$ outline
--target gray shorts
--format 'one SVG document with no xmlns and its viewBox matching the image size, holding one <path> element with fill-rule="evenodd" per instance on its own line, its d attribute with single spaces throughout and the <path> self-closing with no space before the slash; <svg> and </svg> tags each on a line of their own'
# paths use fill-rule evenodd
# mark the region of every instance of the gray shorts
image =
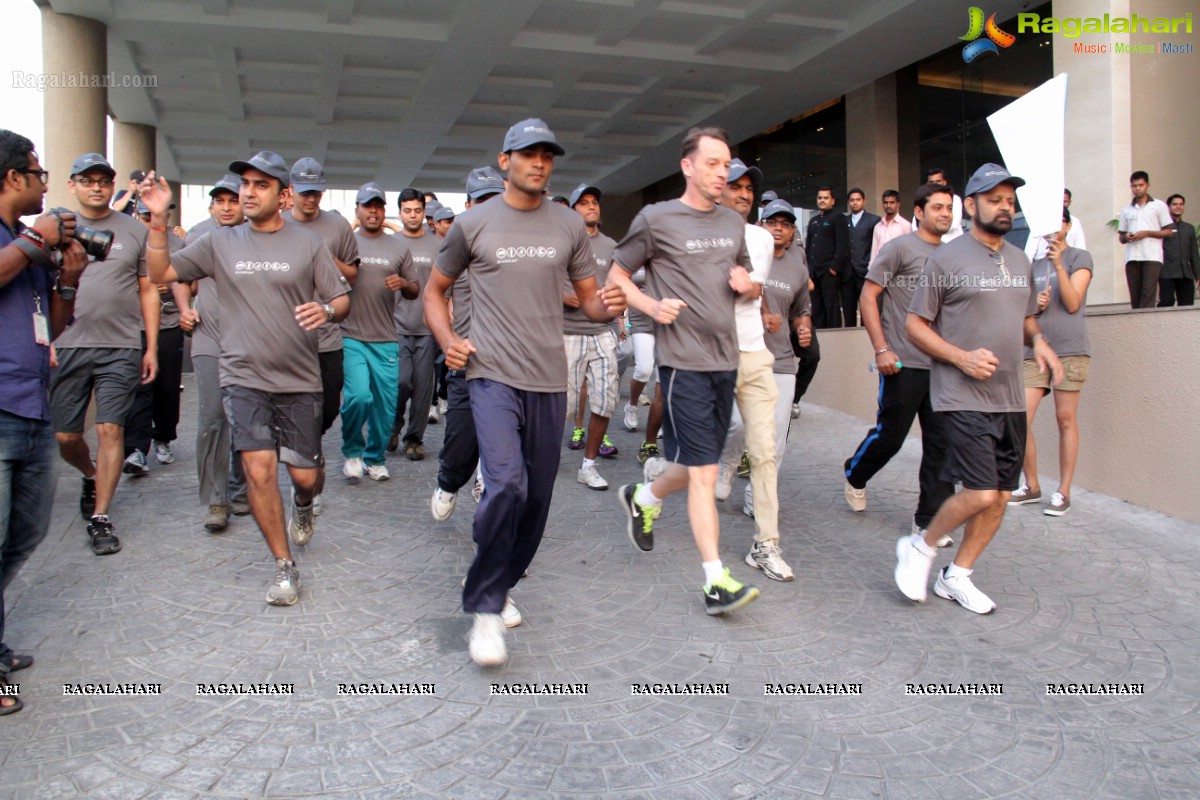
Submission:
<svg viewBox="0 0 1200 800">
<path fill-rule="evenodd" d="M 141 376 L 142 351 L 136 349 L 124 348 L 67 348 L 57 350 L 58 366 L 52 375 L 50 389 L 51 412 L 54 430 L 60 433 L 80 433 L 84 431 L 86 413 L 93 391 L 96 408 L 95 423 L 125 425 Z"/>
<path fill-rule="evenodd" d="M 281 462 L 300 468 L 315 468 L 323 465 L 321 432 L 323 396 L 321 392 L 277 394 L 241 386 L 223 386 L 221 390 L 223 407 L 230 426 L 232 447 L 235 452 L 275 450 Z"/>
</svg>

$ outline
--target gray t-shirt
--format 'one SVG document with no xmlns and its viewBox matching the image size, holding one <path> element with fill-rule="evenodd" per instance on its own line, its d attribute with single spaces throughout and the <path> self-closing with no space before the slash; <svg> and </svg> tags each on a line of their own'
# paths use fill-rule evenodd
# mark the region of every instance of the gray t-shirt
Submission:
<svg viewBox="0 0 1200 800">
<path fill-rule="evenodd" d="M 339 213 L 335 211 L 319 210 L 317 217 L 311 221 L 303 222 L 294 217 L 293 213 L 290 209 L 282 213 L 285 223 L 299 225 L 317 234 L 326 245 L 333 257 L 349 265 L 358 264 L 359 257 L 356 238 L 348 221 Z M 319 352 L 333 352 L 342 349 L 341 335 L 338 325 L 325 325 L 317 329 L 319 344 Z"/>
<path fill-rule="evenodd" d="M 631 333 L 648 334 L 654 334 L 654 328 L 655 324 L 652 318 L 629 306 L 626 311 Z M 641 267 L 630 276 L 631 281 L 644 293 L 652 297 L 646 288 L 646 269 Z"/>
<path fill-rule="evenodd" d="M 192 334 L 191 356 L 219 357 L 221 352 L 220 343 L 220 308 L 216 284 L 212 278 L 203 278 L 197 283 L 194 307 L 200 319 Z M 185 242 L 186 246 L 193 244 L 205 235 L 222 227 L 211 217 L 195 225 L 188 233 Z"/>
<path fill-rule="evenodd" d="M 582 309 L 564 306 L 564 333 L 568 335 L 597 335 L 612 329 L 612 322 L 597 322 L 590 320 Z M 599 231 L 595 237 L 588 236 L 594 263 L 594 276 L 599 287 L 605 284 L 611 261 L 611 254 L 616 245 L 614 240 Z M 574 293 L 574 286 L 569 281 L 564 283 L 563 294 Z"/>
<path fill-rule="evenodd" d="M 732 210 L 718 206 L 707 212 L 694 209 L 677 199 L 646 206 L 638 213 L 627 234 L 613 252 L 613 261 L 630 274 L 645 265 L 649 294 L 659 298 L 678 298 L 687 304 L 671 325 L 656 325 L 656 362 L 662 366 L 702 372 L 737 370 L 740 358 L 734 311 L 736 294 L 729 285 L 730 270 L 737 264 L 749 270 L 751 265 L 745 242 L 745 221 Z"/>
<path fill-rule="evenodd" d="M 1024 319 L 1036 313 L 1036 294 L 1031 277 L 1029 261 L 1022 250 L 1004 241 L 998 255 L 971 235 L 963 235 L 937 248 L 928 259 L 908 310 L 931 322 L 934 330 L 946 341 L 968 352 L 983 347 L 993 352 L 999 363 L 994 375 L 984 381 L 968 376 L 954 365 L 934 359 L 931 370 L 931 401 L 935 411 L 1024 412 L 1025 404 L 1023 381 Z"/>
<path fill-rule="evenodd" d="M 791 341 L 792 321 L 806 315 L 811 316 L 811 299 L 808 286 L 809 276 L 806 257 L 802 249 L 789 248 L 780 256 L 774 257 L 769 274 L 763 285 L 762 301 L 765 305 L 766 312 L 783 316 L 783 323 L 778 331 L 771 333 L 764 328 L 764 340 L 768 349 L 775 358 L 774 373 L 796 375 L 798 360 L 795 355 Z"/>
<path fill-rule="evenodd" d="M 423 293 L 433 267 L 435 259 L 443 240 L 431 233 L 425 232 L 423 236 L 415 237 L 398 234 L 399 240 L 408 248 L 420 288 L 418 296 L 412 299 L 405 298 L 400 293 L 396 293 L 393 314 L 395 336 L 428 336 L 432 334 L 424 321 Z"/>
<path fill-rule="evenodd" d="M 1035 260 L 1031 267 L 1036 292 L 1044 291 L 1049 282 L 1051 292 L 1048 306 L 1038 317 L 1039 326 L 1058 357 L 1066 356 L 1091 355 L 1086 318 L 1086 291 L 1079 309 L 1073 314 L 1066 309 L 1061 297 L 1057 272 L 1049 258 Z M 1069 246 L 1062 254 L 1063 266 L 1070 277 L 1080 270 L 1093 271 L 1093 259 L 1087 251 Z M 1028 360 L 1034 358 L 1032 348 L 1026 347 L 1024 358 Z"/>
<path fill-rule="evenodd" d="M 305 331 L 295 319 L 295 308 L 311 301 L 326 303 L 349 292 L 349 286 L 320 238 L 300 225 L 286 224 L 277 231 L 261 233 L 248 224 L 214 231 L 173 255 L 172 263 L 182 281 L 212 276 L 218 288 L 224 326 L 221 333 L 220 373 L 222 386 L 239 386 L 275 393 L 320 393 L 322 386 L 318 362 L 316 331 Z"/>
<path fill-rule="evenodd" d="M 469 338 L 469 333 L 471 310 L 471 293 L 470 276 L 468 271 L 465 271 L 457 277 L 452 285 L 448 294 L 452 301 L 452 328 L 455 334 L 461 338 Z"/>
<path fill-rule="evenodd" d="M 925 263 L 940 245 L 927 242 L 913 232 L 889 241 L 882 246 L 868 269 L 866 280 L 883 287 L 880 303 L 881 320 L 885 338 L 895 357 L 905 368 L 930 370 L 933 359 L 910 342 L 905 331 L 906 317 Z"/>
<path fill-rule="evenodd" d="M 385 281 L 389 276 L 397 275 L 410 282 L 418 279 L 406 243 L 400 235 L 382 234 L 376 237 L 365 236 L 360 231 L 355 233 L 360 258 L 357 279 L 354 289 L 350 314 L 341 324 L 342 335 L 362 342 L 381 343 L 396 341 L 393 317 L 396 293 L 386 287 Z"/>
<path fill-rule="evenodd" d="M 501 197 L 471 208 L 456 218 L 436 257 L 437 269 L 452 279 L 469 270 L 471 283 L 470 339 L 476 349 L 467 363 L 467 379 L 487 378 L 521 390 L 540 392 L 565 392 L 567 367 L 563 340 L 562 286 L 566 279 L 581 280 L 593 274 L 594 261 L 584 222 L 577 213 L 545 200 L 534 210 L 516 210 Z"/>
<path fill-rule="evenodd" d="M 144 326 L 140 297 L 138 277 L 147 275 L 143 251 L 149 232 L 141 222 L 114 210 L 101 219 L 86 219 L 76 210 L 77 222 L 94 228 L 111 230 L 114 235 L 112 247 L 106 261 L 95 261 L 91 259 L 79 282 L 73 320 L 55 341 L 56 349 L 85 348 L 121 348 L 142 349 L 141 332 Z"/>
<path fill-rule="evenodd" d="M 180 309 L 176 303 L 173 289 L 175 284 L 168 284 L 165 291 L 159 291 L 159 297 L 161 302 L 160 317 L 160 330 L 178 328 L 180 324 Z M 186 243 L 168 229 L 167 233 L 169 254 L 173 254 L 182 248 Z"/>
</svg>

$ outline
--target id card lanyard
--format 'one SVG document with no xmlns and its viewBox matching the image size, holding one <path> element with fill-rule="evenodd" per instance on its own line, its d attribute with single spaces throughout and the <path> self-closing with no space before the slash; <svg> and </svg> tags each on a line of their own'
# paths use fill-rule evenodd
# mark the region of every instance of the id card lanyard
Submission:
<svg viewBox="0 0 1200 800">
<path fill-rule="evenodd" d="M 50 344 L 50 334 L 48 320 L 42 309 L 40 297 L 36 289 L 33 292 L 33 297 L 35 310 L 32 314 L 35 339 L 37 344 L 48 347 Z"/>
</svg>

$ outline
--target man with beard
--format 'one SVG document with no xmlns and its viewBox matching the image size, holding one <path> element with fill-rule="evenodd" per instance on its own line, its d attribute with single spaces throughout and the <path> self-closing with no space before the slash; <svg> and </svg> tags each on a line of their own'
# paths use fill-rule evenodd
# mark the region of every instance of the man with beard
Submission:
<svg viewBox="0 0 1200 800">
<path fill-rule="evenodd" d="M 1018 488 L 1026 440 L 1024 381 L 1024 346 L 1029 344 L 1040 371 L 1050 370 L 1056 386 L 1061 379 L 1061 364 L 1038 327 L 1037 296 L 1027 256 L 1003 238 L 1011 228 L 1016 206 L 1015 189 L 1025 184 L 999 164 L 984 164 L 968 181 L 964 206 L 973 221 L 970 233 L 940 247 L 928 258 L 907 314 L 906 333 L 913 344 L 932 358 L 931 391 L 933 410 L 944 413 L 947 453 L 941 476 L 947 482 L 962 482 L 963 490 L 944 502 L 924 532 L 898 539 L 894 577 L 898 588 L 911 600 L 924 602 L 939 539 L 965 522 L 965 535 L 952 564 L 939 572 L 933 592 L 978 614 L 990 614 L 997 605 L 970 580 L 974 565 L 1000 526 L 1010 494 Z"/>
</svg>

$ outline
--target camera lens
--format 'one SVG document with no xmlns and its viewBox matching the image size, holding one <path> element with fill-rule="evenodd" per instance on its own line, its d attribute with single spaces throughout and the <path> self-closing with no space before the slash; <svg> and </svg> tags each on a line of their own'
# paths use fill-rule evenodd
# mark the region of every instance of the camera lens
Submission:
<svg viewBox="0 0 1200 800">
<path fill-rule="evenodd" d="M 111 230 L 94 228 L 77 223 L 75 231 L 75 238 L 83 247 L 86 253 L 96 261 L 105 261 L 110 251 L 115 237 Z"/>
</svg>

